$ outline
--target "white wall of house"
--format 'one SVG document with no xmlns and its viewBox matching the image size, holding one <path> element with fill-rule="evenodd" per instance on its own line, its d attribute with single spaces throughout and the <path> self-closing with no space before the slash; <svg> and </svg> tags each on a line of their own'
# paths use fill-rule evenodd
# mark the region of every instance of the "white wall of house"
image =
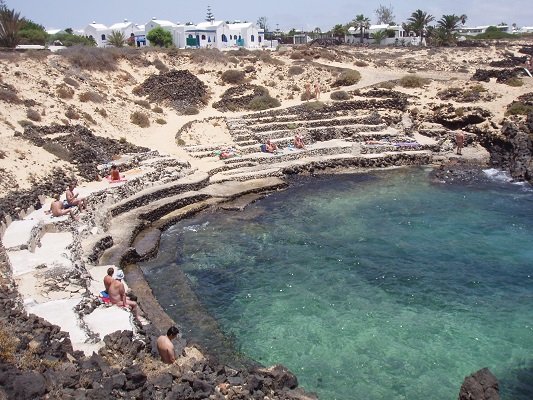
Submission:
<svg viewBox="0 0 533 400">
<path fill-rule="evenodd" d="M 252 48 L 257 48 L 261 47 L 262 42 L 264 39 L 264 32 L 261 36 L 259 27 L 253 23 L 232 23 L 227 25 L 231 33 L 232 32 L 234 37 L 240 38 L 245 42 L 241 42 L 243 47 L 251 49 Z"/>
<path fill-rule="evenodd" d="M 172 37 L 173 43 L 177 48 L 184 47 L 184 30 L 183 26 L 175 24 L 170 21 L 165 20 L 161 20 L 153 18 L 144 25 L 145 36 L 152 30 L 159 27 L 170 32 Z M 146 39 L 146 44 L 149 45 L 148 39 Z"/>
<path fill-rule="evenodd" d="M 88 37 L 92 37 L 95 41 L 98 47 L 105 47 L 107 44 L 107 39 L 110 32 L 109 28 L 107 26 L 94 22 L 90 24 L 83 30 L 83 34 Z"/>
</svg>

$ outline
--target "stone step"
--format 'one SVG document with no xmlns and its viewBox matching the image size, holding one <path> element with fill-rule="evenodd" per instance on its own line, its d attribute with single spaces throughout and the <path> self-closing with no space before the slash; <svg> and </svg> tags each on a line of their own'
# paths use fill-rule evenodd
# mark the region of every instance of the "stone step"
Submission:
<svg viewBox="0 0 533 400">
<path fill-rule="evenodd" d="M 110 208 L 110 214 L 114 217 L 127 211 L 153 202 L 157 200 L 193 190 L 197 190 L 203 187 L 207 184 L 209 177 L 207 173 L 196 173 L 198 174 L 189 175 L 181 179 L 153 187 L 148 188 L 140 191 L 135 194 L 120 201 Z"/>
</svg>

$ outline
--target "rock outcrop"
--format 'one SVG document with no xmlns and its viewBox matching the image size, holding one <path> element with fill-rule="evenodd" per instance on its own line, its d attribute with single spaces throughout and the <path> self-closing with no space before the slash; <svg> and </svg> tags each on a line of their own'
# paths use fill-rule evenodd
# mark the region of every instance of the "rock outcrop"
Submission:
<svg viewBox="0 0 533 400">
<path fill-rule="evenodd" d="M 499 385 L 496 378 L 488 368 L 484 368 L 467 377 L 466 377 L 461 387 L 458 399 L 461 400 L 500 400 L 499 391 Z"/>
</svg>

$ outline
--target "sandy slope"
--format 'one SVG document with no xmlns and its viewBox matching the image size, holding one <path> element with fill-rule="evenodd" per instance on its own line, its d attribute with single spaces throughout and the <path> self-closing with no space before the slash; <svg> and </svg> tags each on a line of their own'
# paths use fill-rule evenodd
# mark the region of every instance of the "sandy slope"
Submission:
<svg viewBox="0 0 533 400">
<path fill-rule="evenodd" d="M 26 104 L 11 104 L 3 101 L 0 111 L 0 164 L 2 174 L 1 189 L 5 190 L 28 187 L 32 178 L 44 177 L 55 166 L 69 168 L 66 164 L 42 149 L 14 136 L 15 132 L 22 132 L 21 121 L 27 121 L 29 108 L 41 114 L 41 121 L 33 122 L 38 125 L 83 123 L 97 135 L 118 139 L 124 138 L 135 144 L 150 147 L 163 153 L 185 158 L 189 157 L 176 142 L 176 133 L 187 122 L 200 121 L 181 137 L 186 145 L 215 145 L 232 144 L 223 120 L 205 120 L 211 118 L 239 115 L 243 113 L 223 113 L 211 107 L 230 86 L 220 81 L 220 74 L 229 68 L 254 70 L 246 75 L 251 83 L 264 86 L 286 107 L 302 103 L 300 97 L 306 82 L 320 82 L 322 89 L 321 100 L 328 102 L 330 93 L 336 89 L 331 87 L 340 68 L 357 69 L 361 74 L 361 80 L 356 85 L 342 89 L 349 90 L 396 80 L 411 72 L 433 80 L 423 89 L 394 88 L 414 96 L 410 105 L 426 111 L 431 104 L 452 103 L 457 107 L 480 106 L 492 112 L 498 124 L 504 117 L 505 107 L 520 95 L 533 91 L 533 79 L 524 79 L 524 85 L 518 88 L 492 82 L 481 84 L 495 96 L 494 100 L 469 104 L 438 100 L 436 93 L 446 87 L 468 87 L 470 78 L 477 68 L 487 69 L 487 62 L 502 59 L 505 53 L 518 55 L 519 46 L 508 47 L 420 49 L 392 48 L 341 48 L 334 50 L 310 50 L 314 52 L 307 62 L 299 58 L 305 49 L 287 49 L 272 56 L 283 63 L 279 65 L 255 60 L 251 57 L 242 57 L 232 62 L 217 63 L 205 61 L 197 62 L 184 55 L 174 56 L 153 52 L 143 55 L 146 64 L 157 58 L 170 68 L 190 70 L 208 86 L 211 97 L 209 104 L 194 116 L 180 116 L 172 109 L 163 106 L 163 113 L 157 113 L 136 103 L 140 98 L 131 93 L 133 89 L 151 75 L 160 72 L 153 66 L 121 60 L 116 71 L 108 72 L 87 71 L 73 66 L 61 55 L 51 55 L 35 59 L 27 55 L 10 55 L 0 58 L 1 82 L 15 88 L 17 95 Z M 72 98 L 59 98 L 57 88 L 66 87 L 65 77 L 70 77 L 79 83 Z M 135 110 L 149 114 L 151 123 L 149 128 L 140 128 L 130 122 L 130 116 Z M 103 102 L 81 101 L 79 95 L 88 91 L 98 93 L 104 98 Z M 288 73 L 289 68 L 296 65 L 304 67 L 303 73 L 294 76 Z M 76 110 L 81 119 L 68 119 L 65 114 L 68 109 Z M 201 168 L 205 161 L 191 160 L 192 165 Z M 156 123 L 157 119 L 165 120 L 165 124 Z M 36 103 L 32 106 L 27 100 L 32 100 Z"/>
</svg>

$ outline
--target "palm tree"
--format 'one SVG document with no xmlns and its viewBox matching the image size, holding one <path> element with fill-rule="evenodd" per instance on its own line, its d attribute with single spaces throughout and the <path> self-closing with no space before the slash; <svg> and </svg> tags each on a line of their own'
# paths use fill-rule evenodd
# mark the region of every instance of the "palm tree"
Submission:
<svg viewBox="0 0 533 400">
<path fill-rule="evenodd" d="M 443 35 L 444 43 L 449 45 L 455 43 L 456 39 L 455 33 L 459 27 L 462 18 L 454 14 L 450 15 L 443 15 L 441 19 L 437 23 L 438 27 L 442 30 Z"/>
<path fill-rule="evenodd" d="M 434 20 L 433 16 L 419 9 L 412 13 L 412 15 L 407 20 L 412 27 L 413 31 L 416 32 L 420 39 L 420 45 L 422 45 L 422 40 L 424 31 L 427 26 L 430 22 Z"/>
<path fill-rule="evenodd" d="M 115 47 L 123 47 L 126 41 L 126 39 L 123 33 L 122 32 L 113 30 L 109 36 L 107 42 L 111 45 Z"/>
<path fill-rule="evenodd" d="M 359 29 L 360 33 L 360 43 L 363 43 L 363 32 L 370 27 L 370 19 L 366 17 L 362 14 L 356 16 L 355 20 L 353 21 L 356 28 Z"/>
<path fill-rule="evenodd" d="M 331 32 L 333 36 L 341 40 L 343 39 L 346 33 L 345 28 L 342 24 L 338 24 L 334 26 Z"/>
<path fill-rule="evenodd" d="M 388 33 L 387 30 L 383 29 L 378 31 L 373 34 L 373 38 L 376 44 L 380 45 L 383 40 L 388 37 Z"/>
<path fill-rule="evenodd" d="M 319 27 L 315 27 L 313 31 L 314 37 L 315 38 L 321 37 L 321 33 L 322 33 L 321 29 Z"/>
<path fill-rule="evenodd" d="M 24 19 L 20 17 L 20 13 L 14 10 L 7 9 L 3 4 L 0 8 L 0 44 L 3 46 L 12 48 L 16 47 L 20 40 L 19 36 L 19 32 L 25 23 Z"/>
<path fill-rule="evenodd" d="M 461 23 L 462 25 L 466 25 L 465 24 L 468 18 L 466 14 L 462 14 L 460 17 Z"/>
</svg>

